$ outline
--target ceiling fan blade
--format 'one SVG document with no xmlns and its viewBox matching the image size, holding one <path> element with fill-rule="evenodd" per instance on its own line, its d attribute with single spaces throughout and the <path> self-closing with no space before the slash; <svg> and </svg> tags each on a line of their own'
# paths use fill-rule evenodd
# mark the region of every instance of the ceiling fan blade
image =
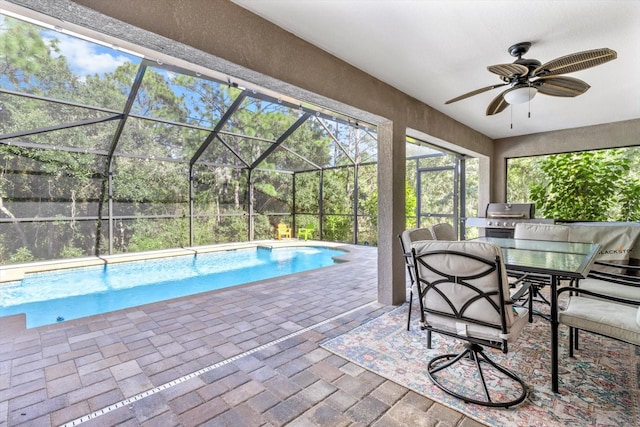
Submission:
<svg viewBox="0 0 640 427">
<path fill-rule="evenodd" d="M 502 77 L 509 78 L 516 76 L 526 76 L 530 70 L 527 67 L 519 64 L 510 63 L 508 64 L 500 64 L 489 66 L 488 65 L 487 70 Z"/>
<path fill-rule="evenodd" d="M 564 76 L 549 76 L 545 77 L 541 77 L 532 83 L 533 86 L 537 88 L 538 92 L 547 95 L 562 97 L 574 97 L 584 93 L 591 87 L 585 82 L 576 78 Z"/>
<path fill-rule="evenodd" d="M 494 115 L 499 113 L 503 111 L 509 105 L 504 98 L 504 94 L 514 89 L 511 88 L 504 91 L 491 101 L 487 108 L 486 113 L 487 116 Z"/>
<path fill-rule="evenodd" d="M 501 83 L 503 84 L 498 84 L 478 89 L 475 90 L 464 94 L 449 100 L 444 103 L 448 104 L 456 102 L 460 100 L 465 99 L 470 97 L 490 90 L 507 85 L 509 83 Z"/>
<path fill-rule="evenodd" d="M 537 67 L 533 72 L 533 76 L 542 76 L 563 74 L 582 70 L 605 63 L 611 60 L 616 59 L 617 55 L 616 51 L 606 48 L 597 49 L 570 54 L 550 61 Z"/>
</svg>

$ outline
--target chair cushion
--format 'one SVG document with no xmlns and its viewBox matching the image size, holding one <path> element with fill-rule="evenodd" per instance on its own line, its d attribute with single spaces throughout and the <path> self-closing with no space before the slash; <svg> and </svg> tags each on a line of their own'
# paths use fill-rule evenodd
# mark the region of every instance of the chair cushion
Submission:
<svg viewBox="0 0 640 427">
<path fill-rule="evenodd" d="M 594 278 L 581 279 L 578 285 L 579 288 L 616 297 L 626 298 L 627 299 L 640 300 L 640 287 L 633 286 L 615 283 Z M 587 297 L 586 293 L 583 297 Z"/>
<path fill-rule="evenodd" d="M 417 242 L 411 245 L 418 255 L 428 252 L 442 250 L 455 251 L 474 255 L 492 261 L 500 256 L 502 289 L 504 300 L 510 302 L 509 285 L 500 247 L 490 243 L 482 242 L 458 241 L 438 241 L 434 240 Z M 452 276 L 472 276 L 486 270 L 487 265 L 469 258 L 447 254 L 429 255 L 429 262 L 443 273 Z M 467 317 L 496 325 L 501 325 L 501 315 L 484 297 L 471 304 L 465 312 Z M 463 285 L 444 281 L 436 286 L 451 299 L 453 305 L 459 309 L 471 297 L 478 294 Z M 498 291 L 499 278 L 497 271 L 489 275 L 467 281 L 484 292 Z M 452 313 L 451 308 L 443 298 L 435 291 L 429 291 L 424 298 L 424 304 L 429 308 L 446 313 Z M 421 265 L 419 272 L 421 279 L 431 282 L 443 279 L 444 277 Z M 505 311 L 506 325 L 508 329 L 519 319 L 511 309 L 511 305 L 507 305 Z M 442 319 L 434 319 L 434 322 L 445 322 L 450 323 L 450 328 L 455 330 L 458 320 L 441 315 Z M 492 298 L 496 305 L 500 305 L 498 292 Z M 492 337 L 500 333 L 499 326 Z M 431 319 L 428 314 L 427 320 L 431 325 Z"/>
<path fill-rule="evenodd" d="M 568 326 L 597 333 L 636 345 L 640 345 L 640 325 L 638 322 L 638 309 L 633 307 L 613 302 L 578 296 L 571 296 L 565 310 L 559 312 L 558 317 L 559 322 Z"/>
<path fill-rule="evenodd" d="M 407 252 L 411 250 L 411 245 L 413 242 L 425 240 L 434 240 L 433 236 L 431 232 L 428 228 L 415 228 L 413 229 L 407 229 L 401 234 L 401 238 Z"/>
<path fill-rule="evenodd" d="M 434 240 L 430 230 L 427 228 L 414 228 L 405 230 L 401 235 L 402 244 L 405 251 L 410 252 L 412 242 L 420 241 L 425 240 Z M 413 286 L 412 288 L 415 295 L 417 295 L 417 288 L 414 283 L 413 262 L 410 256 L 409 258 L 405 258 L 405 262 L 408 269 L 409 278 L 410 278 L 408 285 L 409 287 Z"/>
<path fill-rule="evenodd" d="M 523 307 L 519 307 L 513 306 L 514 313 L 510 316 L 513 320 L 509 329 L 509 333 L 505 336 L 502 334 L 500 329 L 493 328 L 472 323 L 454 321 L 449 317 L 426 313 L 425 317 L 428 324 L 434 328 L 442 330 L 454 334 L 459 334 L 459 325 L 463 325 L 466 330 L 467 336 L 497 342 L 506 339 L 508 343 L 515 342 L 519 336 L 522 330 L 528 323 L 528 310 Z M 506 306 L 507 310 L 511 311 L 510 307 Z"/>
<path fill-rule="evenodd" d="M 452 225 L 448 223 L 441 223 L 430 226 L 430 230 L 432 235 L 435 240 L 457 241 L 458 240 L 454 229 Z"/>
</svg>

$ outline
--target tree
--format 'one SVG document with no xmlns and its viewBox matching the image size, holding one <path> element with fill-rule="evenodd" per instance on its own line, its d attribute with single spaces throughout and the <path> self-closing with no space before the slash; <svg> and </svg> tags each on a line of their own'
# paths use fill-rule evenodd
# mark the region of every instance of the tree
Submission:
<svg viewBox="0 0 640 427">
<path fill-rule="evenodd" d="M 623 155 L 622 150 L 605 150 L 562 154 L 549 156 L 541 162 L 541 169 L 545 175 L 543 182 L 532 183 L 530 193 L 531 200 L 536 203 L 537 210 L 544 217 L 564 220 L 605 221 L 610 219 L 610 212 L 614 209 L 620 195 L 624 190 L 629 170 L 629 159 Z"/>
<path fill-rule="evenodd" d="M 64 55 L 66 38 L 53 31 L 4 16 L 0 32 L 0 87 L 10 90 L 0 95 L 0 134 L 19 132 L 23 135 L 0 142 L 0 215 L 10 220 L 0 225 L 0 260 L 44 259 L 106 253 L 111 242 L 115 253 L 183 246 L 189 243 L 189 211 L 193 200 L 195 245 L 244 240 L 249 236 L 249 204 L 254 208 L 253 225 L 257 238 L 272 237 L 273 219 L 295 214 L 301 226 L 311 222 L 318 227 L 320 169 L 324 168 L 325 237 L 341 241 L 352 241 L 355 202 L 361 215 L 365 203 L 375 192 L 376 164 L 359 168 L 359 191 L 355 200 L 354 163 L 375 162 L 377 141 L 371 131 L 347 121 L 312 115 L 250 173 L 250 168 L 301 116 L 304 109 L 249 93 L 226 123 L 221 123 L 215 136 L 193 165 L 190 161 L 243 90 L 193 73 L 182 74 L 148 62 L 121 133 L 116 131 L 137 74 L 142 71 L 140 58 L 130 57 L 121 62 L 122 52 L 113 53 L 112 70 L 84 76 Z M 358 219 L 370 242 L 375 241 L 375 209 Z M 103 56 L 107 48 L 77 41 Z M 107 225 L 112 227 L 113 242 L 107 241 Z M 95 120 L 100 123 L 78 124 Z"/>
<path fill-rule="evenodd" d="M 622 221 L 640 221 L 640 181 L 626 183 L 625 189 L 621 192 L 619 203 L 620 207 L 620 211 L 618 219 Z"/>
<path fill-rule="evenodd" d="M 416 225 L 416 218 L 417 198 L 416 193 L 414 188 L 408 180 L 405 181 L 405 212 L 406 222 L 405 229 L 414 228 Z M 377 212 L 378 194 L 376 190 L 366 202 L 365 205 L 365 209 L 368 214 L 372 216 L 372 220 L 376 228 L 377 226 Z"/>
</svg>

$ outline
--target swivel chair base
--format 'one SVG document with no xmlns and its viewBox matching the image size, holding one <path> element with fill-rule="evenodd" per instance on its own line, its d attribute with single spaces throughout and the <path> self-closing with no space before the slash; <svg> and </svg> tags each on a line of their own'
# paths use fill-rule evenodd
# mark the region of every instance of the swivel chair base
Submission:
<svg viewBox="0 0 640 427">
<path fill-rule="evenodd" d="M 493 407 L 502 407 L 507 408 L 518 404 L 524 401 L 527 395 L 527 387 L 523 380 L 514 373 L 507 369 L 495 363 L 485 354 L 481 345 L 473 343 L 464 343 L 465 350 L 458 354 L 449 354 L 438 356 L 429 361 L 428 366 L 428 374 L 430 378 L 436 386 L 446 393 L 462 400 L 466 403 L 472 403 L 484 406 Z M 442 380 L 437 377 L 438 372 L 450 367 L 458 362 L 465 357 L 474 361 L 480 378 L 482 383 L 485 399 L 481 400 L 475 397 L 462 395 L 444 385 Z M 492 399 L 485 380 L 482 365 L 482 363 L 486 363 L 512 380 L 514 386 L 512 395 L 517 394 L 515 398 L 505 401 L 500 400 L 496 401 Z"/>
</svg>

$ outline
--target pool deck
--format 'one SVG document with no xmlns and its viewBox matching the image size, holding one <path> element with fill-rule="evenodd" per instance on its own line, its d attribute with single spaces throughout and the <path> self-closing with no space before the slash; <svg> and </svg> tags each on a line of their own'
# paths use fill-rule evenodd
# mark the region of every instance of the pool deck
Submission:
<svg viewBox="0 0 640 427">
<path fill-rule="evenodd" d="M 79 420 L 86 426 L 217 426 L 366 426 L 453 426 L 476 427 L 481 424 L 324 350 L 319 343 L 349 330 L 393 308 L 377 303 L 377 251 L 375 247 L 342 245 L 349 252 L 344 257 L 348 262 L 325 268 L 104 314 L 26 330 L 0 322 L 0 426 L 59 426 Z M 294 240 L 280 244 L 301 244 Z"/>
</svg>

